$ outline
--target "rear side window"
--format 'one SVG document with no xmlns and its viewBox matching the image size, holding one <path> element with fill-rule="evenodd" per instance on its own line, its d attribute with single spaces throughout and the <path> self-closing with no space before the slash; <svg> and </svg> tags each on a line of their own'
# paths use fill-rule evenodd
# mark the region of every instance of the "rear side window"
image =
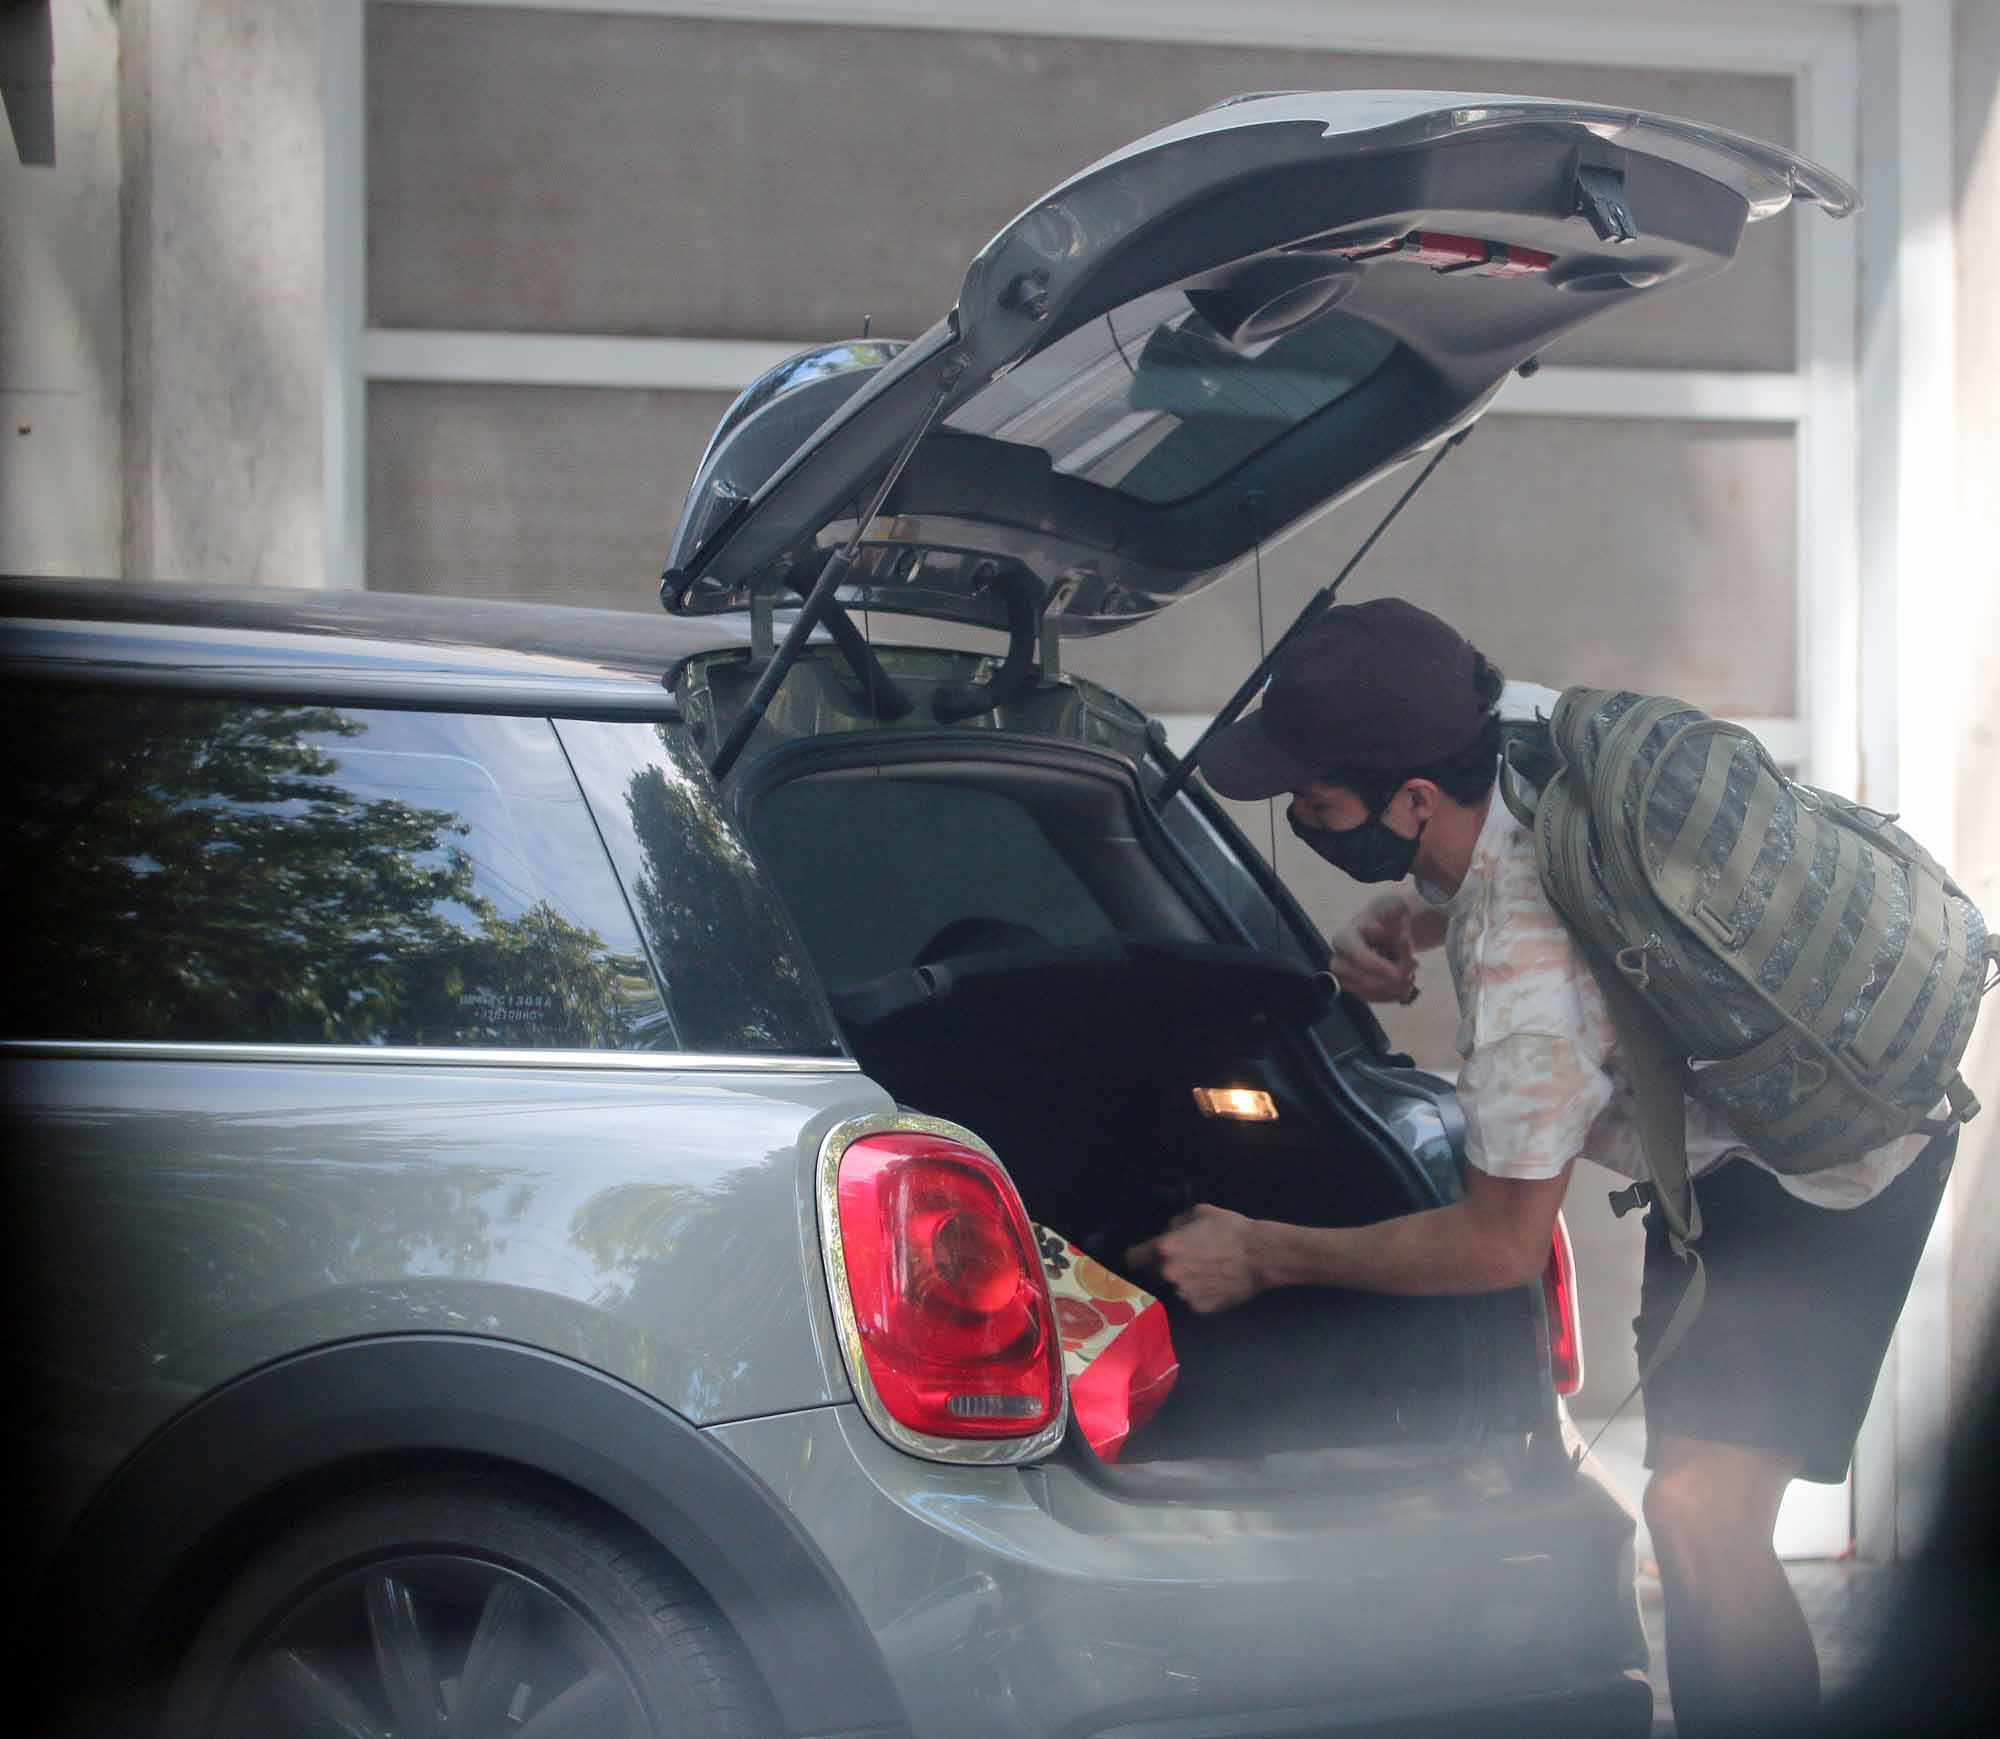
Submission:
<svg viewBox="0 0 2000 1739">
<path fill-rule="evenodd" d="M 7 700 L 0 878 L 8 920 L 0 953 L 10 990 L 0 1031 L 23 1038 L 530 1048 L 670 1048 L 674 1040 L 633 921 L 552 726 L 546 721 L 136 694 L 17 690 Z"/>
<path fill-rule="evenodd" d="M 762 864 L 721 805 L 704 763 L 678 727 L 564 720 L 559 731 L 642 927 L 683 1049 L 720 1054 L 840 1055 L 841 1042 L 821 989 Z"/>
</svg>

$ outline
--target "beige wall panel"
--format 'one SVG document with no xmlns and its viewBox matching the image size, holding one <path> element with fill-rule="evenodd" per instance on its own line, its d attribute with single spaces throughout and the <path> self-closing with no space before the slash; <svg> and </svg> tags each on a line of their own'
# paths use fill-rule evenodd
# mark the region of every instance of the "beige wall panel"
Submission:
<svg viewBox="0 0 2000 1739">
<path fill-rule="evenodd" d="M 2000 403 L 1990 385 L 2000 378 L 2000 308 L 1985 263 L 2000 246 L 2000 0 L 1959 0 L 1956 21 L 1958 264 L 1959 493 L 1963 552 L 1959 598 L 1962 615 L 1950 631 L 1963 663 L 1957 678 L 1966 706 L 1958 751 L 1960 773 L 1952 867 L 1991 923 L 2000 926 L 2000 804 L 1994 771 L 2000 759 L 2000 569 L 1992 553 L 2000 548 Z M 1986 1005 L 1962 1070 L 1988 1107 L 1962 1134 L 1952 1189 L 1955 1214 L 1950 1335 L 1954 1418 L 1967 1417 L 2000 1367 L 1995 1323 L 2000 1321 L 2000 996 Z"/>
<path fill-rule="evenodd" d="M 1712 710 L 1750 716 L 1786 716 L 1795 709 L 1795 446 L 1788 428 L 1622 419 L 1490 418 L 1442 466 L 1357 572 L 1343 597 L 1404 595 L 1453 621 L 1510 674 L 1559 686 L 1574 680 L 1674 693 Z M 1194 711 L 1221 705 L 1258 656 L 1257 590 L 1248 569 L 1145 625 L 1074 647 L 1068 662 L 1155 711 Z M 1339 569 L 1403 486 L 1407 471 L 1306 528 L 1264 558 L 1266 631 L 1275 637 L 1313 592 Z"/>
<path fill-rule="evenodd" d="M 125 241 L 125 573 L 132 578 L 317 586 L 325 574 L 323 419 L 326 363 L 325 135 L 320 54 L 320 7 L 311 0 L 125 0 L 119 9 Z"/>
<path fill-rule="evenodd" d="M 729 395 L 659 391 L 375 383 L 369 390 L 368 583 L 373 590 L 452 593 L 631 609 L 656 608 L 659 577 L 685 488 Z"/>
<path fill-rule="evenodd" d="M 1698 117 L 1777 139 L 1791 134 L 1790 84 L 1770 77 L 1147 44 L 944 31 L 894 30 L 382 4 L 368 7 L 369 308 L 376 325 L 802 339 L 846 336 L 870 313 L 879 332 L 912 337 L 952 305 L 966 261 L 1028 201 L 1109 149 L 1237 91 L 1320 86 L 1454 86 L 1589 97 Z M 1791 225 L 1772 222 L 1749 232 L 1739 265 L 1717 282 L 1621 312 L 1562 348 L 1563 360 L 1728 368 L 1790 368 L 1792 356 Z"/>
<path fill-rule="evenodd" d="M 121 413 L 123 382 L 123 290 L 119 193 L 119 25 L 106 0 L 72 0 L 49 13 L 55 162 L 23 164 L 12 131 L 0 122 L 0 431 L 0 572 L 116 576 L 122 549 Z M 33 20 L 23 13 L 14 28 L 27 46 L 37 40 Z"/>
</svg>

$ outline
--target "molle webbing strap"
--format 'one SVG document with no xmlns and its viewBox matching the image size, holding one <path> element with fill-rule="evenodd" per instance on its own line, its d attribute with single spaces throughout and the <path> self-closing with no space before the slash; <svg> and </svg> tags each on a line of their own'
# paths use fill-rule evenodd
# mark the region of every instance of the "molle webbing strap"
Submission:
<svg viewBox="0 0 2000 1739">
<path fill-rule="evenodd" d="M 1904 1051 L 1897 1061 L 1882 1071 L 1875 1083 L 1876 1090 L 1885 1097 L 1893 1099 L 1927 1056 L 1955 1004 L 1948 981 L 1941 981 L 1935 985 L 1923 1016 Z M 1963 957 L 1966 941 L 1963 919 L 1955 901 L 1946 900 L 1943 905 L 1946 921 L 1943 953 L 1947 957 Z"/>
<path fill-rule="evenodd" d="M 1857 1032 L 1848 1043 L 1848 1052 L 1863 1072 L 1872 1077 L 1880 1070 L 1884 1057 L 1931 977 L 1947 938 L 1947 904 L 1941 882 L 1933 876 L 1914 871 L 1909 874 L 1911 921 L 1900 958 Z"/>
<path fill-rule="evenodd" d="M 1812 815 L 1796 804 L 1797 826 L 1794 849 L 1772 888 L 1771 893 L 1737 956 L 1742 971 L 1752 982 L 1760 981 L 1762 970 L 1778 943 L 1792 930 L 1805 887 L 1818 857 L 1820 841 L 1830 833 L 1837 842 L 1847 836 L 1844 828 L 1821 829 Z"/>
<path fill-rule="evenodd" d="M 1843 916 L 1858 883 L 1865 851 L 1859 840 L 1845 828 L 1836 828 L 1836 866 L 1832 885 L 1822 911 L 1773 1000 L 1786 1007 L 1797 1008 L 1807 985 L 1818 979 L 1826 969 L 1832 943 L 1841 931 Z"/>
<path fill-rule="evenodd" d="M 1882 860 L 1875 858 L 1876 881 L 1866 915 L 1853 934 L 1853 947 L 1831 992 L 1810 1023 L 1813 1031 L 1829 1049 L 1838 1047 L 1842 1017 L 1877 973 L 1886 938 L 1888 903 Z"/>
<path fill-rule="evenodd" d="M 1696 915 L 1705 914 L 1732 946 L 1735 939 L 1731 926 L 1734 913 L 1768 837 L 1782 787 L 1774 776 L 1758 780 L 1751 797 L 1743 826 L 1721 875 Z"/>
<path fill-rule="evenodd" d="M 1738 741 L 1723 731 L 1711 732 L 1707 756 L 1695 800 L 1669 848 L 1655 883 L 1661 893 L 1678 911 L 1690 910 L 1695 899 L 1701 850 L 1724 801 Z M 1671 743 L 1661 757 L 1663 763 L 1675 746 Z"/>
</svg>

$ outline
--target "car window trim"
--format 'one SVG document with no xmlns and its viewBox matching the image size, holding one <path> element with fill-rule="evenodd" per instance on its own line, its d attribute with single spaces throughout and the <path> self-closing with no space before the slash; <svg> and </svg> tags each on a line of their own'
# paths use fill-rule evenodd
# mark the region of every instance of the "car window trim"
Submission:
<svg viewBox="0 0 2000 1739">
<path fill-rule="evenodd" d="M 860 1073 L 860 1064 L 849 1057 L 818 1057 L 784 1053 L 701 1053 L 658 1051 L 281 1044 L 219 1042 L 31 1039 L 0 1040 L 0 1058 L 30 1057 L 87 1060 L 213 1062 L 346 1065 L 371 1064 L 404 1067 L 489 1068 L 656 1073 L 766 1072 L 787 1074 Z"/>
<path fill-rule="evenodd" d="M 546 676 L 483 678 L 446 670 L 349 670 L 299 664 L 150 663 L 141 655 L 119 663 L 11 652 L 0 655 L 0 677 L 53 687 L 151 690 L 233 700 L 261 700 L 298 705 L 360 706 L 377 709 L 680 724 L 679 704 L 672 695 L 645 682 Z"/>
</svg>

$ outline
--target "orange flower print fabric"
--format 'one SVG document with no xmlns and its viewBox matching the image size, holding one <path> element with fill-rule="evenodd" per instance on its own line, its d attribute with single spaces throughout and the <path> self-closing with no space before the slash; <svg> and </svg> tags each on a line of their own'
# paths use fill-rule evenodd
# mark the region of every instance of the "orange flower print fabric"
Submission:
<svg viewBox="0 0 2000 1739">
<path fill-rule="evenodd" d="M 1124 1279 L 1048 1228 L 1037 1225 L 1035 1230 L 1057 1316 L 1072 1412 L 1092 1449 L 1106 1462 L 1116 1462 L 1130 1433 L 1150 1421 L 1169 1394 L 1179 1373 L 1165 1310 L 1154 1296 Z"/>
</svg>

